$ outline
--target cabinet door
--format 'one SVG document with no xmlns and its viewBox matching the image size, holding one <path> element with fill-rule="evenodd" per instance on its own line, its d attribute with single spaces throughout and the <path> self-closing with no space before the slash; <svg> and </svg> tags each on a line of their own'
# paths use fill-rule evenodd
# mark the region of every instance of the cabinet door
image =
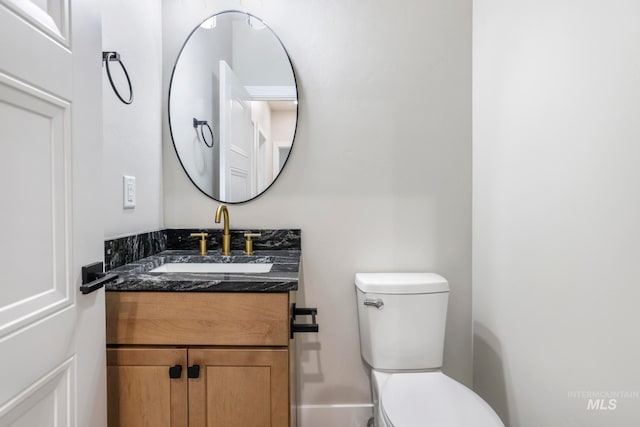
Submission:
<svg viewBox="0 0 640 427">
<path fill-rule="evenodd" d="M 189 427 L 289 427 L 289 381 L 288 350 L 284 349 L 189 349 L 189 366 L 200 365 L 200 377 L 189 379 Z"/>
<path fill-rule="evenodd" d="M 187 349 L 143 348 L 109 348 L 107 352 L 107 381 L 108 427 L 187 427 L 187 374 L 186 369 Z M 179 378 L 170 378 L 170 368 L 180 364 L 182 371 Z"/>
</svg>

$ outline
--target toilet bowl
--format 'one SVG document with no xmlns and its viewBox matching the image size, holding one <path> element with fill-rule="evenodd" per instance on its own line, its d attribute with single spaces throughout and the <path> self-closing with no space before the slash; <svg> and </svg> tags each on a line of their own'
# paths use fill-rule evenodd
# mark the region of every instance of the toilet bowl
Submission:
<svg viewBox="0 0 640 427">
<path fill-rule="evenodd" d="M 432 273 L 357 273 L 355 279 L 357 295 L 361 353 L 364 360 L 371 369 L 371 381 L 374 409 L 374 426 L 379 427 L 505 427 L 499 417 L 483 399 L 465 386 L 441 372 L 449 288 L 448 282 L 442 276 Z"/>
<path fill-rule="evenodd" d="M 460 383 L 439 371 L 403 373 L 388 373 L 372 371 L 373 387 L 378 389 L 378 396 L 376 420 L 375 427 L 504 427 L 499 417 L 485 401 L 472 391 Z"/>
</svg>

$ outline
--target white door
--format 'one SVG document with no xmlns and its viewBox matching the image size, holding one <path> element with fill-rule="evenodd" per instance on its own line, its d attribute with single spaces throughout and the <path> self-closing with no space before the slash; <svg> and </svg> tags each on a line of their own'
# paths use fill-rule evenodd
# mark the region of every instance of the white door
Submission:
<svg viewBox="0 0 640 427">
<path fill-rule="evenodd" d="M 0 240 L 0 426 L 27 427 L 56 426 L 101 427 L 106 425 L 104 290 L 84 296 L 78 290 L 81 283 L 81 266 L 103 259 L 103 228 L 100 220 L 101 166 L 101 37 L 100 4 L 94 0 L 0 0 L 0 224 L 2 228 Z"/>
<path fill-rule="evenodd" d="M 251 186 L 253 178 L 252 171 L 252 161 L 251 157 L 253 141 L 253 126 L 251 120 L 251 97 L 233 71 L 225 61 L 220 61 L 220 188 L 220 200 L 228 202 L 239 202 L 252 198 Z"/>
</svg>

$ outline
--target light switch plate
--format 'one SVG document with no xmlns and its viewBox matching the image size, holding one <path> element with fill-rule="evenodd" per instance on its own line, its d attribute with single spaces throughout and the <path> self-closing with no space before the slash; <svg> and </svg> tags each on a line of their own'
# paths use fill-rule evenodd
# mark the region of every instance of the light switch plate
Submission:
<svg viewBox="0 0 640 427">
<path fill-rule="evenodd" d="M 123 178 L 123 207 L 126 209 L 131 209 L 135 208 L 136 204 L 136 178 L 133 176 L 128 176 L 124 175 Z"/>
</svg>

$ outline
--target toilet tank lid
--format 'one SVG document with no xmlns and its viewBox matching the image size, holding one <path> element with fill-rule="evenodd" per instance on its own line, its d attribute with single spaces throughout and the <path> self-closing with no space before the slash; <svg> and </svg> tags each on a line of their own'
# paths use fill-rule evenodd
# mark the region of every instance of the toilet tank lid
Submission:
<svg viewBox="0 0 640 427">
<path fill-rule="evenodd" d="M 355 278 L 355 284 L 358 289 L 366 293 L 395 294 L 421 294 L 449 292 L 449 284 L 445 278 L 435 273 L 415 272 L 413 273 L 356 273 Z"/>
</svg>

